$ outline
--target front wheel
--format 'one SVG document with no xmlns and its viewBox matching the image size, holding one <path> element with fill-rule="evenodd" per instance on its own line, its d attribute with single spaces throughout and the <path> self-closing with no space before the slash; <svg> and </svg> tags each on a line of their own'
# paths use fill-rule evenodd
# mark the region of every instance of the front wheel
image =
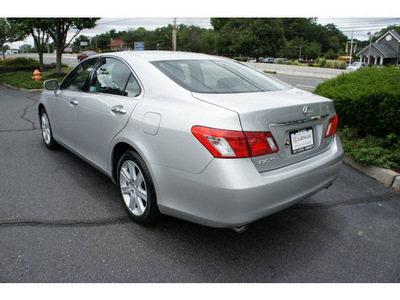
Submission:
<svg viewBox="0 0 400 300">
<path fill-rule="evenodd" d="M 47 113 L 45 109 L 42 109 L 40 113 L 40 124 L 42 136 L 46 147 L 52 150 L 59 148 L 59 144 L 54 140 L 52 131 L 49 119 Z"/>
<path fill-rule="evenodd" d="M 134 151 L 127 151 L 120 158 L 118 166 L 117 180 L 125 208 L 132 219 L 144 225 L 148 225 L 157 221 L 160 215 L 157 205 L 156 195 L 154 185 L 149 171 L 143 159 Z"/>
</svg>

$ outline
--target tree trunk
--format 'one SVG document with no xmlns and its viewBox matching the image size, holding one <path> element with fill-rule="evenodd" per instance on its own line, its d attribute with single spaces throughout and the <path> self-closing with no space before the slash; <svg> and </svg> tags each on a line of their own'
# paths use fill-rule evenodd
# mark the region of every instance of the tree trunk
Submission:
<svg viewBox="0 0 400 300">
<path fill-rule="evenodd" d="M 4 45 L 2 45 L 1 48 L 2 52 L 3 60 L 5 60 L 5 56 Z"/>
<path fill-rule="evenodd" d="M 63 46 L 59 47 L 58 45 L 57 49 L 56 58 L 56 73 L 62 73 L 62 69 L 61 71 L 62 65 L 62 58 L 63 50 L 64 50 Z"/>
<path fill-rule="evenodd" d="M 43 51 L 40 50 L 38 54 L 39 54 L 39 62 L 40 68 L 39 66 L 40 71 L 44 71 L 44 66 L 43 55 Z"/>
</svg>

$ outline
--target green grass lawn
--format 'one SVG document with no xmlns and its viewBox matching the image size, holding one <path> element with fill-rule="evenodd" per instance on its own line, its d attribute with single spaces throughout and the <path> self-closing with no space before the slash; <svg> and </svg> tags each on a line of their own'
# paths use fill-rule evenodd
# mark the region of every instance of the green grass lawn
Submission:
<svg viewBox="0 0 400 300">
<path fill-rule="evenodd" d="M 33 75 L 33 70 L 32 72 L 28 71 L 23 71 L 9 72 L 0 74 L 0 82 L 5 83 L 11 85 L 15 87 L 29 89 L 43 89 L 43 82 L 50 79 L 55 79 L 48 77 L 55 73 L 57 69 L 50 69 L 45 71 L 41 72 L 41 76 L 43 76 L 42 81 L 36 81 L 32 79 Z M 62 73 L 67 73 L 73 69 L 69 67 L 67 68 L 62 68 Z M 63 79 L 63 77 L 58 78 L 54 78 L 59 80 L 60 83 Z"/>
</svg>

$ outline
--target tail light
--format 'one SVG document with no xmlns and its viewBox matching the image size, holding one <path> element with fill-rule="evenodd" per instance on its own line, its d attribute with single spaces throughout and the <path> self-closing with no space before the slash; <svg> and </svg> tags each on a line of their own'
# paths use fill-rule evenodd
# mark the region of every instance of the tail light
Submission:
<svg viewBox="0 0 400 300">
<path fill-rule="evenodd" d="M 240 158 L 257 156 L 275 153 L 279 151 L 278 147 L 271 133 L 269 132 L 248 132 L 223 130 L 198 126 L 193 126 L 192 131 L 193 135 L 207 148 L 214 157 L 219 158 Z"/>
<path fill-rule="evenodd" d="M 325 135 L 325 138 L 327 138 L 334 135 L 337 131 L 337 127 L 338 119 L 336 114 L 334 117 L 333 117 L 329 120 Z"/>
</svg>

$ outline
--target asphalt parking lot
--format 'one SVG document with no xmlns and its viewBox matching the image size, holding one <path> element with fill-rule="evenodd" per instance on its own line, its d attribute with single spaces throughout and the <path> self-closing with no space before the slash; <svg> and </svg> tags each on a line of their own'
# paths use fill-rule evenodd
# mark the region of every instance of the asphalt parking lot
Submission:
<svg viewBox="0 0 400 300">
<path fill-rule="evenodd" d="M 344 164 L 338 179 L 332 187 L 288 209 L 253 223 L 244 234 L 237 234 L 229 229 L 213 229 L 169 217 L 152 227 L 144 227 L 131 222 L 124 211 L 117 189 L 107 177 L 66 150 L 48 151 L 42 142 L 37 115 L 38 92 L 28 94 L 0 87 L 0 282 L 236 282 L 368 282 L 400 282 L 400 194 Z"/>
</svg>

